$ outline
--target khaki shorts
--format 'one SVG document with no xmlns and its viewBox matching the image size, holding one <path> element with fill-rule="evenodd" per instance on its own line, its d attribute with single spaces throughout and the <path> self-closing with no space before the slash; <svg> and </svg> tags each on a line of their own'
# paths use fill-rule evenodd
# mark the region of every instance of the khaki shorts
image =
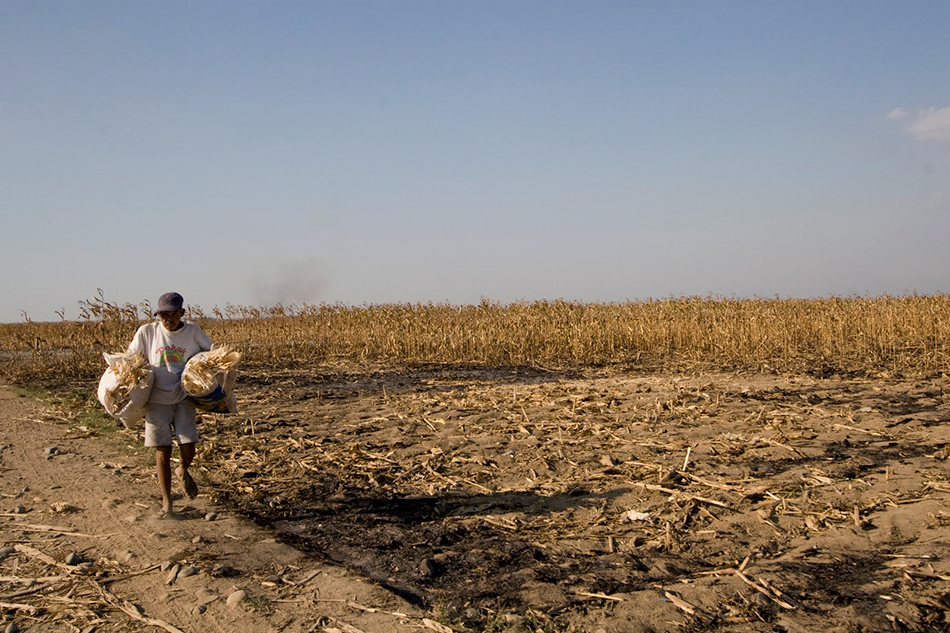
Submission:
<svg viewBox="0 0 950 633">
<path fill-rule="evenodd" d="M 149 403 L 146 408 L 145 447 L 153 447 L 172 446 L 173 438 L 177 439 L 179 445 L 198 442 L 199 437 L 196 426 L 196 410 L 194 401 L 188 398 L 176 404 L 170 405 Z"/>
</svg>

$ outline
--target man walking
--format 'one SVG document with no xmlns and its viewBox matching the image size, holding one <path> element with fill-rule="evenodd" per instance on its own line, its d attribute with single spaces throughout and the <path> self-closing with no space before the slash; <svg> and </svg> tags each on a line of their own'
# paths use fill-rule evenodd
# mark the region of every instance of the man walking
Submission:
<svg viewBox="0 0 950 633">
<path fill-rule="evenodd" d="M 199 438 L 196 425 L 196 410 L 194 401 L 187 397 L 181 386 L 181 375 L 189 358 L 201 351 L 210 351 L 212 344 L 210 338 L 197 324 L 184 321 L 184 299 L 178 292 L 169 292 L 160 296 L 155 314 L 160 320 L 140 326 L 128 349 L 143 354 L 153 370 L 154 381 L 146 411 L 145 446 L 156 448 L 156 470 L 162 498 L 161 518 L 175 518 L 171 495 L 171 457 L 174 439 L 178 441 L 181 465 L 174 471 L 187 498 L 194 499 L 198 494 L 197 486 L 188 471 L 195 456 L 195 445 Z"/>
</svg>

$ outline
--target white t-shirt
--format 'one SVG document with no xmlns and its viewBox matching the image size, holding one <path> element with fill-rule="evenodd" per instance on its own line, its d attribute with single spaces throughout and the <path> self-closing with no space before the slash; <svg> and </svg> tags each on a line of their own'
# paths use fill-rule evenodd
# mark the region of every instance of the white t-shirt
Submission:
<svg viewBox="0 0 950 633">
<path fill-rule="evenodd" d="M 175 404 L 185 399 L 186 395 L 181 386 L 181 375 L 189 358 L 201 351 L 209 351 L 212 345 L 211 340 L 197 324 L 182 321 L 182 327 L 175 331 L 168 331 L 161 322 L 154 322 L 143 325 L 137 331 L 129 347 L 130 351 L 142 353 L 153 368 L 154 380 L 149 402 L 157 404 Z"/>
</svg>

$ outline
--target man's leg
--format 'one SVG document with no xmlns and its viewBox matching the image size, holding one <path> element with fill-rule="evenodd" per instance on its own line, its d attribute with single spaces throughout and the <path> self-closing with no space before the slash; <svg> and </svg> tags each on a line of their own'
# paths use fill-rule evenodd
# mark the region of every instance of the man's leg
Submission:
<svg viewBox="0 0 950 633">
<path fill-rule="evenodd" d="M 194 459 L 196 450 L 195 443 L 185 443 L 179 445 L 181 460 L 181 464 L 176 471 L 176 473 L 187 497 L 193 500 L 197 495 L 197 486 L 188 471 L 188 470 Z"/>
<path fill-rule="evenodd" d="M 196 450 L 195 444 L 199 438 L 196 425 L 196 410 L 193 400 L 187 399 L 176 405 L 174 421 L 175 431 L 179 446 L 181 461 L 180 467 L 175 471 L 187 498 L 194 499 L 198 493 L 198 488 L 188 471 L 194 459 Z"/>
<path fill-rule="evenodd" d="M 186 443 L 180 445 L 180 449 L 181 465 L 184 470 L 187 471 L 194 459 L 196 451 L 196 447 L 195 443 Z"/>
<path fill-rule="evenodd" d="M 162 498 L 162 511 L 163 515 L 169 516 L 173 514 L 173 510 L 171 494 L 171 470 L 170 461 L 172 450 L 172 446 L 156 446 L 156 471 Z"/>
<path fill-rule="evenodd" d="M 146 407 L 145 446 L 155 448 L 156 473 L 162 498 L 162 516 L 171 516 L 173 512 L 171 494 L 171 471 L 170 460 L 173 446 L 173 440 L 171 428 L 173 414 L 172 409 L 169 405 L 150 403 Z"/>
</svg>

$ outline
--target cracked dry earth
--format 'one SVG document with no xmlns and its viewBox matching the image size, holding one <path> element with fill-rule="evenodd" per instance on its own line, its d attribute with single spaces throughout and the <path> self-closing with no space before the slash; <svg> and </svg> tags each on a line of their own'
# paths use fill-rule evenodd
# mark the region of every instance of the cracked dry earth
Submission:
<svg viewBox="0 0 950 633">
<path fill-rule="evenodd" d="M 38 630 L 121 630 L 152 627 L 119 607 L 138 604 L 142 614 L 185 630 L 388 631 L 428 630 L 483 631 L 945 631 L 950 629 L 950 507 L 948 377 L 785 376 L 768 374 L 658 374 L 599 370 L 560 372 L 442 368 L 292 367 L 282 369 L 248 366 L 239 380 L 240 415 L 205 417 L 196 478 L 203 489 L 186 520 L 167 525 L 149 517 L 158 503 L 148 455 L 77 433 L 65 420 L 3 390 L 3 544 L 28 547 L 53 558 L 50 564 L 30 550 L 16 549 L 0 566 L 2 602 L 35 606 L 36 612 L 3 606 L 4 614 Z M 198 569 L 194 575 L 166 583 L 165 560 Z M 51 589 L 14 598 L 31 576 Z M 87 567 L 58 564 L 75 551 Z M 247 595 L 233 607 L 226 600 L 239 588 Z M 43 448 L 56 444 L 61 452 L 46 456 Z M 59 501 L 79 509 L 56 512 Z"/>
</svg>

